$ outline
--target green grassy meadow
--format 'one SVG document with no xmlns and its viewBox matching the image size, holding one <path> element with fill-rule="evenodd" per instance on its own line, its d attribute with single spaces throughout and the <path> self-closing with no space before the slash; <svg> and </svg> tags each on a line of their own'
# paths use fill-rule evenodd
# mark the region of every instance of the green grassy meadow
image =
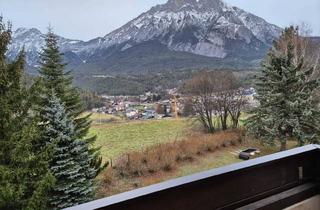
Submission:
<svg viewBox="0 0 320 210">
<path fill-rule="evenodd" d="M 184 136 L 189 132 L 190 128 L 190 124 L 188 120 L 184 119 L 163 119 L 161 120 L 130 121 L 120 120 L 114 123 L 93 123 L 93 124 L 90 130 L 90 135 L 96 135 L 97 137 L 96 145 L 101 147 L 101 152 L 103 157 L 107 160 L 116 158 L 122 154 L 132 151 L 136 151 L 155 144 L 176 140 Z"/>
<path fill-rule="evenodd" d="M 106 161 L 116 158 L 125 153 L 133 151 L 138 151 L 146 147 L 156 144 L 178 140 L 197 130 L 201 130 L 201 127 L 194 120 L 186 118 L 170 118 L 158 120 L 144 120 L 134 121 L 126 120 L 118 116 L 106 114 L 92 113 L 91 118 L 93 122 L 89 135 L 96 135 L 97 137 L 96 146 L 101 146 L 101 154 Z M 215 126 L 217 123 L 218 119 L 215 119 Z"/>
</svg>

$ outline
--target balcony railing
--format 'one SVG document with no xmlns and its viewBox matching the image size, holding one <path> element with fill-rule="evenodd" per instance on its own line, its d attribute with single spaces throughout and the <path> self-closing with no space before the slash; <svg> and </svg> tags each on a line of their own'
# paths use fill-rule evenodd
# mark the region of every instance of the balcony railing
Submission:
<svg viewBox="0 0 320 210">
<path fill-rule="evenodd" d="M 320 193 L 319 189 L 320 167 L 320 145 L 308 145 L 306 146 L 282 152 L 223 167 L 179 178 L 105 198 L 94 201 L 70 208 L 67 210 L 88 210 L 92 209 L 107 210 L 186 210 L 240 209 L 244 210 L 251 209 L 282 209 L 304 200 Z"/>
</svg>

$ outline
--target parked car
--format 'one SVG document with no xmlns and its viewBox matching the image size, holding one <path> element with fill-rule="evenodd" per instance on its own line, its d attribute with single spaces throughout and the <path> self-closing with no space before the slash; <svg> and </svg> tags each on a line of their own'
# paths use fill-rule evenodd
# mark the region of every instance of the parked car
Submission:
<svg viewBox="0 0 320 210">
<path fill-rule="evenodd" d="M 249 157 L 255 156 L 255 155 L 260 153 L 260 150 L 256 148 L 250 148 L 245 150 L 241 152 L 240 151 L 239 157 L 240 159 L 244 160 L 248 160 L 251 158 Z"/>
</svg>

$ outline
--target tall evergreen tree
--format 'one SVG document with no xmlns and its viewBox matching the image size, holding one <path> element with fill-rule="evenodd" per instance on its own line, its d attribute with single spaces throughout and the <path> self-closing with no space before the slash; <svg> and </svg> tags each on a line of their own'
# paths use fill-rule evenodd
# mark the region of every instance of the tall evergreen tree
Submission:
<svg viewBox="0 0 320 210">
<path fill-rule="evenodd" d="M 53 185 L 54 179 L 48 169 L 49 147 L 44 147 L 42 151 L 34 150 L 33 146 L 39 139 L 37 125 L 37 121 L 29 115 L 28 96 L 28 92 L 24 86 L 22 80 L 25 60 L 23 50 L 19 55 L 17 59 L 11 63 L 8 63 L 5 54 L 11 39 L 11 26 L 7 27 L 3 22 L 0 16 L 0 209 L 47 209 L 47 195 Z"/>
<path fill-rule="evenodd" d="M 272 144 L 277 140 L 279 141 L 281 146 L 280 150 L 285 150 L 288 138 L 295 138 L 301 146 L 306 143 L 316 143 L 319 136 L 320 129 L 319 125 L 320 119 L 320 112 L 312 105 L 312 92 L 318 88 L 320 83 L 318 79 L 312 79 L 312 75 L 315 68 L 308 65 L 304 65 L 305 59 L 301 45 L 302 41 L 297 41 L 303 37 L 300 38 L 298 28 L 291 27 L 285 29 L 279 40 L 275 42 L 274 46 L 270 51 L 266 60 L 263 66 L 262 75 L 258 78 L 256 83 L 257 93 L 256 99 L 260 102 L 260 105 L 252 111 L 252 116 L 245 122 L 249 132 L 253 134 L 258 138 Z"/>
<path fill-rule="evenodd" d="M 101 166 L 102 160 L 100 153 L 100 148 L 95 148 L 93 144 L 96 138 L 95 136 L 91 137 L 87 137 L 88 132 L 91 124 L 90 115 L 84 116 L 84 107 L 79 93 L 76 88 L 72 86 L 72 78 L 69 72 L 65 72 L 65 65 L 67 65 L 63 63 L 63 54 L 59 52 L 58 41 L 58 37 L 54 34 L 50 28 L 48 32 L 45 39 L 47 44 L 44 46 L 40 55 L 41 61 L 41 68 L 39 71 L 41 78 L 36 84 L 43 83 L 40 86 L 42 93 L 36 95 L 46 94 L 52 90 L 54 90 L 57 96 L 65 106 L 66 112 L 71 119 L 73 119 L 75 128 L 75 134 L 77 138 L 87 142 L 90 146 L 89 151 L 92 158 L 91 166 L 95 168 L 96 172 L 93 178 L 98 174 L 103 167 Z M 41 106 L 45 105 L 46 101 L 42 101 L 38 99 L 38 104 Z"/>
<path fill-rule="evenodd" d="M 59 209 L 69 207 L 92 200 L 93 194 L 93 180 L 92 178 L 96 173 L 95 169 L 90 166 L 91 158 L 88 149 L 88 143 L 82 140 L 77 138 L 75 127 L 72 120 L 67 114 L 63 106 L 53 92 L 51 94 L 46 96 L 47 105 L 42 110 L 42 119 L 44 123 L 42 126 L 44 135 L 43 135 L 45 142 L 53 145 L 54 150 L 52 158 L 50 162 L 50 169 L 56 179 L 56 183 L 53 191 L 50 196 L 50 204 L 53 209 Z"/>
</svg>

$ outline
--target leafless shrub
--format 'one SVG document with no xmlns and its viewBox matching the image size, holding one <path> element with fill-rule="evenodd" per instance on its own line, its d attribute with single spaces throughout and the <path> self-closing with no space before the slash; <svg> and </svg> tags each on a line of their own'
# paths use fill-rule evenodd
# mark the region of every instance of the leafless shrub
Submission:
<svg viewBox="0 0 320 210">
<path fill-rule="evenodd" d="M 132 152 L 122 156 L 116 161 L 113 174 L 114 173 L 121 177 L 139 177 L 151 175 L 160 172 L 168 172 L 174 170 L 180 163 L 193 161 L 198 158 L 199 155 L 204 155 L 217 150 L 222 147 L 234 146 L 240 144 L 241 140 L 241 133 L 238 128 L 235 130 L 222 131 L 214 134 L 195 134 L 188 137 L 186 139 L 169 143 L 165 143 L 146 148 L 145 150 L 138 152 Z M 110 177 L 106 176 L 106 180 L 111 180 Z"/>
</svg>

